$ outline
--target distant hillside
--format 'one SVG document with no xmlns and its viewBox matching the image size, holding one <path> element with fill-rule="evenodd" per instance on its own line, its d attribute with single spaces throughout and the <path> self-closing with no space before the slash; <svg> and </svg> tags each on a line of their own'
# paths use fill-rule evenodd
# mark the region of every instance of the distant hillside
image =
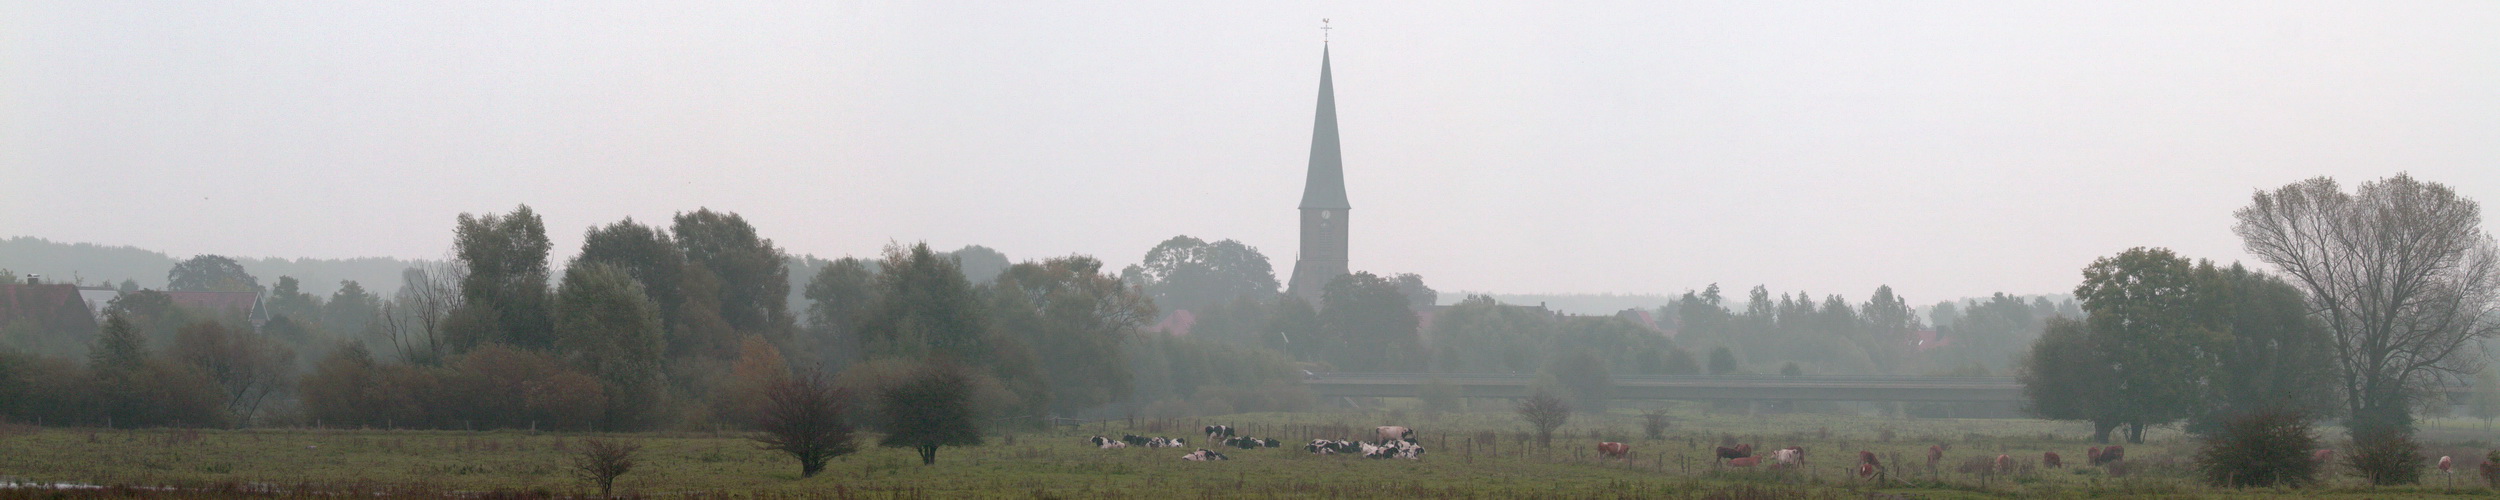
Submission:
<svg viewBox="0 0 2500 500">
<path fill-rule="evenodd" d="M 21 236 L 0 240 L 0 269 L 7 269 L 19 274 L 42 274 L 47 280 L 82 281 L 87 284 L 117 284 L 124 280 L 133 280 L 142 288 L 161 289 L 167 284 L 167 274 L 178 260 L 191 258 L 127 246 L 106 246 L 87 243 L 61 243 L 39 238 Z M 280 276 L 292 276 L 301 281 L 304 292 L 326 295 L 336 291 L 341 280 L 355 280 L 369 291 L 387 296 L 400 286 L 401 272 L 417 261 L 386 258 L 310 259 L 256 258 L 230 255 L 265 286 L 273 286 Z"/>
</svg>

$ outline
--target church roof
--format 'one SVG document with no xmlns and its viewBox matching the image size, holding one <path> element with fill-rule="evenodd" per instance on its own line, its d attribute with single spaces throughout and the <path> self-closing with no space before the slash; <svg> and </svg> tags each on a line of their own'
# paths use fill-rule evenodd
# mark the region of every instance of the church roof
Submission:
<svg viewBox="0 0 2500 500">
<path fill-rule="evenodd" d="M 1305 190 L 1299 209 L 1350 209 L 1344 185 L 1331 71 L 1328 52 L 1324 46 L 1322 72 Z"/>
</svg>

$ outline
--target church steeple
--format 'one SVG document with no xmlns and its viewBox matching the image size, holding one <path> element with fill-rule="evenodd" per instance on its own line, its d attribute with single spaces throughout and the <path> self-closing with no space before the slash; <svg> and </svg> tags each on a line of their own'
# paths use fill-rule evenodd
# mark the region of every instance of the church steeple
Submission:
<svg viewBox="0 0 2500 500">
<path fill-rule="evenodd" d="M 1344 185 L 1329 53 L 1324 46 L 1316 114 L 1310 151 L 1305 191 L 1300 205 L 1302 209 L 1328 208 L 1342 210 L 1350 208 Z"/>
<path fill-rule="evenodd" d="M 1328 282 L 1349 273 L 1348 256 L 1348 221 L 1350 209 L 1344 183 L 1329 53 L 1324 45 L 1318 100 L 1304 193 L 1299 208 L 1301 213 L 1300 250 L 1287 293 L 1314 302 L 1321 297 Z"/>
</svg>

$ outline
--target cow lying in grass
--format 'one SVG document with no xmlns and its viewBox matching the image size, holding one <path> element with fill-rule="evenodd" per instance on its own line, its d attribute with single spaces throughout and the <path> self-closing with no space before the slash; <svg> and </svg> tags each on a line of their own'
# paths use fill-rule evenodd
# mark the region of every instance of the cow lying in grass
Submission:
<svg viewBox="0 0 2500 500">
<path fill-rule="evenodd" d="M 1182 459 L 1188 461 L 1219 461 L 1228 460 L 1228 456 L 1202 448 L 1194 452 L 1181 456 Z"/>
<path fill-rule="evenodd" d="M 1119 440 L 1110 439 L 1102 436 L 1093 436 L 1088 441 L 1100 449 L 1119 449 L 1129 447 L 1129 443 Z"/>
<path fill-rule="evenodd" d="M 1274 448 L 1282 445 L 1279 441 L 1272 439 L 1266 439 L 1251 437 L 1236 437 L 1223 440 L 1221 445 L 1244 449 L 1267 448 Z"/>
<path fill-rule="evenodd" d="M 1307 452 L 1320 455 L 1360 453 L 1360 443 L 1351 441 L 1321 439 L 1314 439 L 1304 447 Z"/>
<path fill-rule="evenodd" d="M 1131 446 L 1151 448 L 1179 448 L 1188 446 L 1184 440 L 1180 438 L 1152 437 L 1132 435 L 1125 435 L 1119 440 Z"/>
</svg>

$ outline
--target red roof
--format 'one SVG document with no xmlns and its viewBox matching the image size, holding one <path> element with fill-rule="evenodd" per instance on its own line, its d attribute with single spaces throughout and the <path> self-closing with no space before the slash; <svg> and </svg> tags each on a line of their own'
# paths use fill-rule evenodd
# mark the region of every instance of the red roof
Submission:
<svg viewBox="0 0 2500 500">
<path fill-rule="evenodd" d="M 0 325 L 29 320 L 45 331 L 73 331 L 91 333 L 98 328 L 96 319 L 82 298 L 77 286 L 70 284 L 0 284 Z"/>
<path fill-rule="evenodd" d="M 235 292 L 213 291 L 166 291 L 165 293 L 174 304 L 186 308 L 218 312 L 237 311 L 250 318 L 258 319 L 260 296 L 259 292 L 241 291 Z"/>
</svg>

